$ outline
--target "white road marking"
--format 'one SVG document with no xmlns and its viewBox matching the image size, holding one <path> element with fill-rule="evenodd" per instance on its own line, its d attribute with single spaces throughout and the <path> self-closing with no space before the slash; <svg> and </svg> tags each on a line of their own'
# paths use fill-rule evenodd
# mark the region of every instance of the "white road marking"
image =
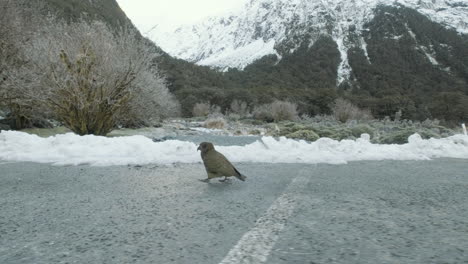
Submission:
<svg viewBox="0 0 468 264">
<path fill-rule="evenodd" d="M 300 175 L 293 180 L 282 195 L 273 203 L 263 216 L 257 220 L 253 228 L 243 235 L 236 245 L 232 248 L 224 259 L 219 264 L 248 263 L 265 263 L 270 253 L 279 237 L 279 234 L 285 226 L 286 222 L 293 212 L 296 205 L 296 195 L 299 189 L 307 184 L 310 178 L 301 171 Z"/>
</svg>

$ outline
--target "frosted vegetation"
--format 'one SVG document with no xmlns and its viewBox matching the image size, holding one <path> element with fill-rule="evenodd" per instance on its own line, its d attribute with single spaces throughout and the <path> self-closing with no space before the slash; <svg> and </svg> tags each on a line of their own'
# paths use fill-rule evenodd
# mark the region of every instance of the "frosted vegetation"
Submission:
<svg viewBox="0 0 468 264">
<path fill-rule="evenodd" d="M 449 129 L 439 125 L 439 121 L 432 121 L 428 120 L 423 122 L 414 122 L 406 120 L 400 121 L 393 121 L 389 119 L 379 121 L 377 120 L 357 121 L 353 120 L 346 123 L 342 123 L 333 118 L 325 116 L 308 118 L 298 123 L 280 123 L 279 130 L 275 135 L 299 139 L 304 139 L 312 141 L 316 140 L 321 137 L 326 137 L 337 140 L 351 139 L 352 140 L 358 138 L 363 134 L 369 134 L 371 142 L 381 144 L 403 144 L 408 142 L 408 138 L 416 132 L 424 139 L 435 138 L 442 138 L 461 133 L 461 131 Z"/>
<path fill-rule="evenodd" d="M 31 120 L 39 118 L 48 118 L 58 120 L 65 126 L 80 135 L 88 134 L 105 135 L 117 126 L 142 125 L 150 125 L 165 117 L 179 115 L 179 106 L 166 87 L 164 79 L 154 62 L 155 57 L 159 55 L 155 48 L 139 36 L 139 33 L 129 28 L 111 28 L 103 22 L 80 20 L 69 23 L 51 15 L 45 19 L 32 10 L 43 6 L 29 6 L 23 2 L 2 1 L 2 15 L 0 19 L 2 55 L 0 59 L 0 107 L 8 111 L 14 122 L 13 127 L 19 129 L 30 126 Z"/>
<path fill-rule="evenodd" d="M 318 115 L 313 117 L 306 115 L 299 115 L 297 111 L 297 105 L 293 103 L 284 101 L 276 101 L 270 104 L 250 107 L 244 102 L 236 100 L 231 103 L 231 108 L 222 114 L 219 107 L 205 103 L 195 104 L 194 111 L 200 111 L 196 118 L 191 119 L 203 122 L 205 128 L 225 129 L 225 134 L 240 135 L 264 135 L 311 141 L 324 137 L 336 140 L 354 139 L 358 138 L 363 134 L 368 134 L 372 143 L 391 144 L 404 144 L 412 134 L 417 133 L 424 139 L 435 138 L 442 138 L 462 133 L 461 127 L 451 129 L 444 126 L 437 120 L 413 121 L 401 119 L 402 111 L 396 112 L 394 116 L 379 120 L 374 119 L 368 109 L 361 109 L 347 100 L 337 99 L 331 106 L 332 111 L 331 115 Z"/>
</svg>

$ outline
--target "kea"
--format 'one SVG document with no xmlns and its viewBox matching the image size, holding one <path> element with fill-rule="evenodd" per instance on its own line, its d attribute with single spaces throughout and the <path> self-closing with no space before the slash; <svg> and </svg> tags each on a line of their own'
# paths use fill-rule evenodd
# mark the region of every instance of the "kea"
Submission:
<svg viewBox="0 0 468 264">
<path fill-rule="evenodd" d="M 223 179 L 219 182 L 225 182 L 229 177 L 233 176 L 237 178 L 242 181 L 245 181 L 246 177 L 239 172 L 228 160 L 225 156 L 214 149 L 214 145 L 209 142 L 202 142 L 199 146 L 197 150 L 201 150 L 201 157 L 208 175 L 208 178 L 200 181 L 205 182 L 209 182 L 213 178 L 222 177 L 226 177 Z"/>
</svg>

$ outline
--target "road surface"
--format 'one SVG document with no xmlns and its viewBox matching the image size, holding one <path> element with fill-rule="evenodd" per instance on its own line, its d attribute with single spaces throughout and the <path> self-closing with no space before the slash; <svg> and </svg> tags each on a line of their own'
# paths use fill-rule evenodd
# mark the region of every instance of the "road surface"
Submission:
<svg viewBox="0 0 468 264">
<path fill-rule="evenodd" d="M 246 183 L 234 179 L 229 183 L 214 182 L 206 184 L 196 180 L 207 177 L 202 164 L 176 164 L 172 166 L 124 166 L 102 167 L 76 166 L 63 167 L 44 164 L 0 162 L 0 264 L 23 263 L 231 263 L 468 263 L 468 160 L 443 159 L 430 161 L 406 161 L 354 162 L 346 165 L 258 164 L 236 164 L 239 170 L 248 176 Z"/>
</svg>

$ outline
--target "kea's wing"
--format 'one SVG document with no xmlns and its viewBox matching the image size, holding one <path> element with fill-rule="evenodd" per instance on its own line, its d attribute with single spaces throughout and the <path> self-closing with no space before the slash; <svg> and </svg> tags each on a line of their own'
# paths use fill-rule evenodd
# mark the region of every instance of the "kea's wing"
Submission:
<svg viewBox="0 0 468 264">
<path fill-rule="evenodd" d="M 224 155 L 214 150 L 215 151 L 211 151 L 207 156 L 205 160 L 205 165 L 207 169 L 207 171 L 216 174 L 220 176 L 239 176 L 240 174 Z"/>
<path fill-rule="evenodd" d="M 220 153 L 219 153 L 226 162 L 226 164 L 229 164 L 229 173 L 233 173 L 226 176 L 234 176 L 240 180 L 243 181 L 245 181 L 247 177 L 246 176 L 241 174 L 227 159 L 225 156 Z M 227 170 L 226 172 L 228 172 Z"/>
</svg>

